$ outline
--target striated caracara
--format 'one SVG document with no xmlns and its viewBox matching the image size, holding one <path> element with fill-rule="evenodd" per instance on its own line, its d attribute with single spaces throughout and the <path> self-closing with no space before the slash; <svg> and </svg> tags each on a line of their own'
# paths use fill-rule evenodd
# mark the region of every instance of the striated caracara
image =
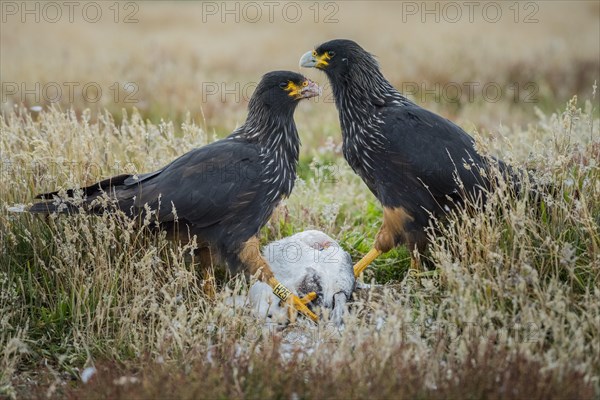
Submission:
<svg viewBox="0 0 600 400">
<path fill-rule="evenodd" d="M 299 100 L 320 95 L 319 86 L 297 73 L 282 70 L 265 74 L 250 99 L 246 122 L 226 138 L 186 153 L 158 171 L 144 174 L 115 176 L 81 189 L 84 198 L 78 200 L 73 197 L 76 191 L 70 190 L 63 194 L 56 192 L 39 195 L 44 201 L 34 204 L 28 211 L 38 213 L 75 212 L 104 213 L 117 208 L 133 218 L 149 218 L 170 233 L 181 232 L 184 237 L 196 235 L 202 247 L 201 251 L 219 255 L 233 272 L 244 270 L 251 274 L 259 273 L 259 278 L 270 285 L 276 295 L 313 319 L 318 318 L 305 305 L 313 296 L 300 299 L 278 282 L 260 251 L 258 233 L 268 220 L 280 200 L 290 195 L 295 182 L 300 142 L 293 116 Z"/>
<path fill-rule="evenodd" d="M 426 228 L 432 218 L 442 217 L 452 209 L 463 204 L 466 197 L 479 201 L 485 200 L 485 192 L 491 187 L 487 172 L 492 164 L 497 164 L 501 171 L 511 173 L 502 161 L 483 157 L 475 150 L 473 138 L 452 122 L 415 104 L 394 88 L 382 74 L 374 57 L 353 41 L 337 39 L 324 43 L 300 57 L 300 66 L 323 70 L 331 83 L 341 126 L 344 156 L 351 167 L 362 179 L 383 206 L 383 222 L 372 249 L 354 267 L 357 276 L 380 254 L 404 243 L 411 252 L 411 266 L 418 268 L 418 252 L 423 252 L 427 244 Z"/>
</svg>

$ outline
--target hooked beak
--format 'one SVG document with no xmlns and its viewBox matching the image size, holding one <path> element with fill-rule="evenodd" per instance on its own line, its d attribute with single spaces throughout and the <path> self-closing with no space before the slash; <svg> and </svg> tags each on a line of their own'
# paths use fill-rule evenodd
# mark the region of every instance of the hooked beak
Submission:
<svg viewBox="0 0 600 400">
<path fill-rule="evenodd" d="M 299 62 L 300 67 L 311 68 L 317 68 L 321 69 L 329 64 L 327 60 L 327 56 L 325 54 L 318 56 L 315 51 L 307 51 L 301 58 Z"/>
<path fill-rule="evenodd" d="M 315 83 L 307 79 L 308 85 L 301 88 L 299 98 L 305 99 L 315 97 L 321 95 L 322 91 L 322 89 Z"/>
</svg>

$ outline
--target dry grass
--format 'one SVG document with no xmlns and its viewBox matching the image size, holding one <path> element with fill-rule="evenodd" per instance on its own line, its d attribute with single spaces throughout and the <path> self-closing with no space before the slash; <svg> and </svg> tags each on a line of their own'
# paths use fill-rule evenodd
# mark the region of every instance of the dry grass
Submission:
<svg viewBox="0 0 600 400">
<path fill-rule="evenodd" d="M 526 392 L 541 398 L 548 394 L 589 396 L 598 388 L 600 320 L 600 272 L 598 125 L 587 112 L 572 102 L 564 113 L 542 120 L 538 126 L 556 139 L 551 146 L 537 148 L 535 177 L 552 183 L 555 190 L 538 204 L 532 199 L 516 199 L 499 189 L 483 212 L 451 220 L 434 243 L 430 256 L 437 269 L 418 277 L 402 275 L 407 263 L 398 254 L 380 261 L 376 270 L 393 268 L 402 281 L 395 289 L 385 290 L 351 306 L 344 332 L 333 331 L 325 322 L 318 327 L 298 326 L 298 337 L 290 339 L 290 330 L 263 330 L 245 308 L 230 306 L 233 293 L 245 295 L 246 284 L 239 279 L 229 282 L 213 302 L 205 298 L 194 266 L 185 260 L 192 247 L 178 247 L 161 236 L 135 230 L 131 222 L 118 216 L 47 218 L 8 213 L 7 207 L 48 185 L 64 187 L 86 180 L 85 169 L 56 174 L 42 165 L 56 158 L 56 150 L 86 165 L 114 160 L 103 150 L 122 143 L 132 143 L 129 161 L 145 170 L 152 159 L 165 160 L 193 142 L 205 140 L 202 132 L 191 123 L 179 138 L 168 124 L 161 128 L 141 121 L 134 113 L 118 128 L 106 117 L 92 125 L 55 109 L 34 119 L 25 111 L 0 119 L 3 134 L 2 149 L 17 166 L 41 163 L 24 176 L 22 168 L 8 169 L 3 173 L 2 226 L 2 295 L 1 300 L 4 390 L 10 394 L 11 380 L 44 361 L 76 378 L 79 370 L 99 359 L 120 360 L 145 383 L 122 389 L 107 385 L 105 396 L 160 395 L 165 378 L 175 387 L 188 375 L 194 384 L 181 391 L 182 398 L 205 392 L 207 397 L 270 394 L 286 396 L 295 390 L 305 396 L 333 394 L 336 386 L 308 386 L 288 372 L 300 367 L 312 380 L 323 371 L 331 371 L 337 383 L 357 382 L 342 392 L 361 397 L 374 379 L 383 388 L 382 397 L 402 386 L 405 396 L 457 396 L 462 388 L 475 396 L 502 395 L 502 388 L 514 388 L 514 398 Z M 369 245 L 356 237 L 372 237 L 380 218 L 378 209 L 363 215 L 373 201 L 347 167 L 339 162 L 334 182 L 312 178 L 302 181 L 279 215 L 265 228 L 265 237 L 276 238 L 313 226 L 330 231 L 356 256 Z M 234 380 L 222 387 L 193 377 L 208 368 L 206 359 L 212 351 L 225 358 L 235 348 L 239 379 L 249 379 L 245 386 Z M 76 131 L 81 142 L 98 148 L 83 160 L 81 152 L 63 145 L 65 129 Z M 265 360 L 265 348 L 281 356 L 281 370 L 271 377 Z M 147 372 L 136 372 L 152 360 L 172 365 L 189 364 L 183 371 L 151 367 Z M 533 387 L 516 371 L 529 370 L 542 385 Z M 213 375 L 214 379 L 236 366 L 225 361 Z M 466 385 L 481 363 L 491 366 Z M 44 145 L 44 153 L 25 150 L 38 141 Z M 104 384 L 74 391 L 89 395 Z M 116 379 L 114 370 L 99 381 Z M 276 386 L 259 386 L 261 379 Z M 483 355 L 473 359 L 475 349 Z M 318 192 L 310 203 L 304 200 Z M 286 351 L 276 346 L 282 340 Z M 66 391 L 59 385 L 52 390 Z"/>
<path fill-rule="evenodd" d="M 97 379 L 88 386 L 76 389 L 68 394 L 74 398 L 102 398 L 107 395 L 112 398 L 180 398 L 185 399 L 218 398 L 371 398 L 376 388 L 378 398 L 390 399 L 435 398 L 455 399 L 464 398 L 466 393 L 471 398 L 520 398 L 545 399 L 560 395 L 566 398 L 590 398 L 594 395 L 591 385 L 583 383 L 583 374 L 572 370 L 542 372 L 543 366 L 520 354 L 497 348 L 485 342 L 474 340 L 461 356 L 449 355 L 440 350 L 438 355 L 444 357 L 444 367 L 440 369 L 437 363 L 419 357 L 412 344 L 404 342 L 391 345 L 389 341 L 384 342 L 386 357 L 372 351 L 383 344 L 377 339 L 368 339 L 354 347 L 355 354 L 333 362 L 327 358 L 332 351 L 324 351 L 307 361 L 299 352 L 283 362 L 280 355 L 282 349 L 278 340 L 264 348 L 257 348 L 251 355 L 240 355 L 230 348 L 218 349 L 213 362 L 201 361 L 183 367 L 158 365 L 150 360 L 147 368 L 132 381 L 127 368 L 103 364 Z M 441 339 L 436 347 L 443 349 L 446 345 Z M 424 379 L 424 371 L 428 371 L 428 378 Z"/>
<path fill-rule="evenodd" d="M 600 394 L 600 144 L 598 94 L 593 94 L 592 81 L 598 78 L 598 6 L 541 3 L 538 25 L 396 23 L 393 3 L 381 9 L 368 3 L 340 4 L 340 24 L 198 24 L 198 6 L 140 5 L 140 23 L 133 27 L 109 24 L 2 24 L 2 81 L 138 82 L 141 91 L 136 110 L 119 111 L 123 103 L 100 103 L 105 112 L 80 100 L 36 112 L 5 102 L 0 124 L 0 396 L 93 398 L 340 397 L 465 398 L 591 398 Z M 386 73 L 399 86 L 406 81 L 535 81 L 541 89 L 539 103 L 477 102 L 454 105 L 427 102 L 427 106 L 452 115 L 477 137 L 481 149 L 532 170 L 536 180 L 554 188 L 542 197 L 516 198 L 501 186 L 483 211 L 449 219 L 427 255 L 435 269 L 418 276 L 407 274 L 407 252 L 399 248 L 377 261 L 366 277 L 387 285 L 361 294 L 350 306 L 342 332 L 323 321 L 317 327 L 302 323 L 285 329 L 260 324 L 246 308 L 232 305 L 235 295 L 245 296 L 248 284 L 243 278 L 222 278 L 216 300 L 207 299 L 189 254 L 193 246 L 182 247 L 158 234 L 135 230 L 130 222 L 118 215 L 41 218 L 7 211 L 12 205 L 31 202 L 35 192 L 86 184 L 115 173 L 153 170 L 193 147 L 208 143 L 243 120 L 245 102 L 201 101 L 201 82 L 252 81 L 267 69 L 291 68 L 305 48 L 333 36 L 353 36 L 379 56 Z M 356 260 L 368 249 L 381 221 L 381 208 L 340 157 L 338 125 L 333 104 L 303 103 L 296 117 L 304 144 L 300 178 L 293 193 L 263 231 L 265 242 L 309 228 L 321 229 L 340 241 Z M 68 67 L 54 56 L 66 38 L 73 38 L 67 50 Z M 98 372 L 88 384 L 80 382 L 81 370 L 94 365 Z M 399 35 L 376 35 L 375 27 L 395 26 Z M 35 47 L 23 42 L 36 36 Z M 581 95 L 565 104 L 574 93 Z"/>
</svg>

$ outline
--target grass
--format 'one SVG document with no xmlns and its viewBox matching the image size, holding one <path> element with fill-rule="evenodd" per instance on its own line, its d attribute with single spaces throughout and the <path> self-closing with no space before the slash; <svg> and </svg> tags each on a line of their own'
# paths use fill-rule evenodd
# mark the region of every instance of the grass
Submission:
<svg viewBox="0 0 600 400">
<path fill-rule="evenodd" d="M 498 24 L 397 24 L 400 2 L 373 7 L 368 2 L 340 3 L 340 24 L 245 24 L 197 23 L 201 18 L 197 7 L 142 4 L 139 25 L 23 24 L 11 20 L 2 26 L 2 82 L 95 81 L 107 87 L 115 81 L 134 81 L 140 86 L 138 103 L 106 102 L 94 105 L 77 98 L 31 111 L 33 103 L 10 96 L 2 105 L 0 125 L 0 397 L 109 398 L 366 398 L 597 398 L 600 394 L 600 106 L 594 81 L 598 80 L 598 6 L 589 2 L 540 4 L 539 24 L 523 25 L 504 20 Z M 202 82 L 249 82 L 264 74 L 267 58 L 271 69 L 295 66 L 300 55 L 314 44 L 333 36 L 354 37 L 379 56 L 384 71 L 399 88 L 404 83 L 497 82 L 504 86 L 535 81 L 540 93 L 535 103 L 503 98 L 494 104 L 478 98 L 471 102 L 423 101 L 417 92 L 414 100 L 457 121 L 475 137 L 482 152 L 496 155 L 532 173 L 525 191 L 541 186 L 549 188 L 542 196 L 515 196 L 500 183 L 484 209 L 453 216 L 437 229 L 426 257 L 431 269 L 421 274 L 408 274 L 409 252 L 401 246 L 376 260 L 363 279 L 382 285 L 355 293 L 342 331 L 323 321 L 315 326 L 303 322 L 284 328 L 260 323 L 234 299 L 246 296 L 250 281 L 218 271 L 219 289 L 215 300 L 205 296 L 199 269 L 190 256 L 195 243 L 182 246 L 146 229 L 138 230 L 121 215 L 54 217 L 46 218 L 8 211 L 14 204 L 29 204 L 38 192 L 89 184 L 110 175 L 154 170 L 187 151 L 229 133 L 244 117 L 246 102 L 214 97 L 202 101 Z M 356 261 L 369 250 L 381 222 L 382 208 L 341 157 L 339 127 L 333 104 L 312 101 L 300 105 L 296 118 L 303 143 L 298 180 L 291 197 L 282 204 L 262 231 L 263 244 L 306 229 L 320 229 L 337 239 Z M 58 44 L 69 41 L 68 64 L 54 62 Z M 249 50 L 240 48 L 239 36 L 262 43 Z M 88 383 L 81 381 L 82 370 L 93 367 L 97 371 Z M 384 26 L 396 26 L 398 36 L 375 34 Z M 22 41 L 36 36 L 35 46 Z M 147 35 L 160 27 L 161 36 Z"/>
<path fill-rule="evenodd" d="M 376 384 L 382 397 L 398 392 L 402 397 L 480 397 L 565 396 L 590 397 L 599 393 L 600 283 L 600 173 L 597 165 L 600 134 L 589 101 L 581 109 L 574 98 L 563 113 L 543 118 L 534 129 L 545 129 L 553 139 L 524 162 L 535 165 L 534 179 L 553 185 L 544 197 L 516 197 L 500 185 L 483 210 L 454 216 L 437 229 L 428 257 L 435 269 L 419 275 L 408 275 L 408 252 L 401 247 L 378 259 L 366 277 L 387 285 L 356 299 L 349 310 L 343 332 L 322 323 L 316 327 L 302 326 L 264 330 L 244 307 L 231 307 L 232 295 L 245 295 L 248 285 L 242 278 L 223 278 L 216 300 L 206 299 L 198 273 L 189 256 L 194 244 L 182 247 L 144 229 L 136 230 L 132 222 L 118 215 L 46 217 L 10 213 L 7 208 L 40 190 L 40 185 L 66 187 L 95 177 L 69 171 L 57 174 L 44 167 L 42 160 L 52 160 L 57 150 L 87 166 L 112 164 L 123 159 L 148 170 L 196 142 L 205 140 L 204 132 L 190 121 L 176 133 L 173 124 L 152 125 L 133 113 L 116 126 L 109 114 L 90 124 L 76 114 L 55 109 L 33 117 L 24 109 L 1 117 L 3 153 L 16 163 L 38 166 L 23 176 L 23 168 L 6 169 L 2 175 L 1 240 L 2 389 L 6 395 L 40 395 L 51 389 L 56 395 L 114 397 L 228 397 L 340 396 L 362 397 Z M 262 231 L 265 243 L 308 228 L 320 228 L 337 238 L 356 260 L 367 251 L 382 219 L 380 207 L 342 160 L 316 157 L 290 197 Z M 99 372 L 92 384 L 54 385 L 50 382 L 73 382 L 84 367 L 94 365 Z M 80 144 L 64 145 L 64 130 L 76 131 Z M 48 385 L 19 387 L 20 379 L 35 379 Z M 78 146 L 93 143 L 101 150 L 82 154 Z M 320 174 L 322 165 L 333 166 L 334 176 Z M 134 383 L 118 386 L 121 376 L 132 376 Z M 314 385 L 323 373 L 333 377 Z M 303 341 L 289 336 L 296 329 Z M 478 138 L 483 149 L 489 144 Z"/>
</svg>

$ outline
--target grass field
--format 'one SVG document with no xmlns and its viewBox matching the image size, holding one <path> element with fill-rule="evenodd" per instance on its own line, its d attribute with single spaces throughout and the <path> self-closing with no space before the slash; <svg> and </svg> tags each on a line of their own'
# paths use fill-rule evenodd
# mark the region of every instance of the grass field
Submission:
<svg viewBox="0 0 600 400">
<path fill-rule="evenodd" d="M 2 2 L 0 73 L 1 87 L 0 148 L 0 398 L 365 398 L 598 398 L 600 394 L 600 97 L 600 4 L 595 1 L 474 3 L 472 16 L 462 2 L 347 2 L 202 3 L 106 2 L 76 4 L 71 18 L 66 4 L 56 2 L 61 17 L 41 2 L 30 2 L 26 14 L 22 2 Z M 32 203 L 35 193 L 84 185 L 117 173 L 151 171 L 193 148 L 223 137 L 244 121 L 248 97 L 263 72 L 279 69 L 298 70 L 298 58 L 318 43 L 336 37 L 353 38 L 378 57 L 385 75 L 418 103 L 453 120 L 476 138 L 480 149 L 531 171 L 535 179 L 554 188 L 539 201 L 517 198 L 500 186 L 484 210 L 450 218 L 425 254 L 433 268 L 421 274 L 408 274 L 408 251 L 400 247 L 379 258 L 363 277 L 382 286 L 361 291 L 349 306 L 343 331 L 324 321 L 315 326 L 303 321 L 283 329 L 258 322 L 247 308 L 233 305 L 233 299 L 247 292 L 249 282 L 218 271 L 219 290 L 215 299 L 206 298 L 198 270 L 188 256 L 193 249 L 135 229 L 130 222 L 113 215 L 40 218 L 8 209 Z M 295 115 L 302 142 L 300 177 L 293 192 L 262 231 L 264 243 L 307 229 L 319 229 L 337 239 L 356 261 L 369 250 L 382 218 L 381 206 L 343 160 L 337 113 L 324 75 L 312 69 L 300 71 L 326 87 L 322 97 L 301 103 Z"/>
</svg>

